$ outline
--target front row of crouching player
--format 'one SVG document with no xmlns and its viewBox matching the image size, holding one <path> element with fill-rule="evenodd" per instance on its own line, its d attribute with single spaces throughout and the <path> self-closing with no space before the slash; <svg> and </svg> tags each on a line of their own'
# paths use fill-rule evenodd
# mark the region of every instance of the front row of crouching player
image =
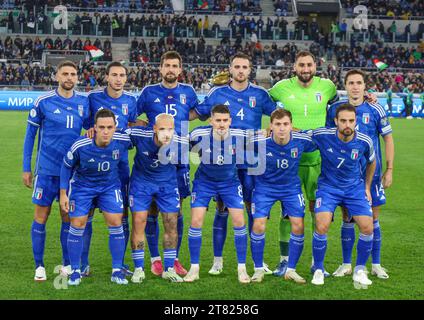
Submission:
<svg viewBox="0 0 424 320">
<path fill-rule="evenodd" d="M 293 132 L 291 113 L 283 109 L 276 109 L 271 116 L 271 135 L 267 137 L 231 127 L 231 119 L 228 107 L 224 105 L 217 105 L 211 110 L 210 126 L 199 127 L 193 130 L 188 138 L 174 135 L 174 118 L 166 114 L 158 115 L 153 130 L 143 127 L 133 127 L 117 134 L 113 112 L 105 109 L 99 111 L 95 118 L 95 137 L 91 139 L 82 137 L 77 140 L 64 158 L 60 180 L 61 192 L 60 203 L 63 210 L 69 213 L 71 224 L 68 240 L 68 247 L 72 270 L 68 284 L 77 285 L 81 282 L 80 267 L 83 234 L 88 212 L 95 203 L 102 210 L 109 228 L 109 246 L 112 257 L 112 283 L 128 284 L 122 269 L 122 264 L 125 248 L 122 226 L 122 198 L 118 176 L 120 155 L 130 148 L 136 147 L 129 193 L 129 202 L 133 217 L 131 243 L 135 269 L 131 279 L 135 284 L 145 280 L 144 265 L 145 227 L 149 208 L 154 200 L 162 214 L 165 232 L 164 243 L 165 270 L 162 277 L 174 282 L 193 282 L 200 279 L 200 253 L 204 218 L 211 199 L 219 197 L 228 209 L 232 219 L 237 260 L 238 279 L 240 283 L 261 282 L 264 277 L 263 257 L 265 242 L 265 228 L 270 211 L 276 200 L 281 202 L 282 214 L 289 217 L 292 229 L 289 244 L 289 259 L 285 279 L 300 283 L 307 282 L 296 271 L 296 266 L 304 248 L 304 216 L 305 204 L 298 175 L 299 161 L 303 152 L 320 151 L 322 158 L 322 171 L 318 181 L 317 199 L 315 207 L 316 225 L 312 243 L 313 256 L 317 268 L 311 282 L 316 285 L 324 284 L 324 260 L 327 244 L 327 232 L 337 206 L 344 206 L 360 228 L 360 236 L 357 248 L 357 259 L 353 277 L 355 288 L 365 288 L 372 283 L 365 272 L 365 266 L 371 250 L 373 231 L 370 188 L 375 167 L 375 155 L 371 138 L 356 131 L 356 109 L 348 103 L 338 107 L 335 118 L 336 128 L 321 128 L 305 132 Z M 173 269 L 178 238 L 177 233 L 177 221 L 180 203 L 175 165 L 188 163 L 189 150 L 199 155 L 200 163 L 195 174 L 191 198 L 191 223 L 188 236 L 191 266 L 187 275 L 182 279 Z M 245 265 L 247 252 L 248 234 L 244 217 L 243 191 L 237 173 L 237 164 L 249 163 L 249 174 L 255 175 L 255 187 L 252 197 L 252 212 L 254 223 L 249 237 L 255 270 L 253 276 L 249 276 Z"/>
</svg>

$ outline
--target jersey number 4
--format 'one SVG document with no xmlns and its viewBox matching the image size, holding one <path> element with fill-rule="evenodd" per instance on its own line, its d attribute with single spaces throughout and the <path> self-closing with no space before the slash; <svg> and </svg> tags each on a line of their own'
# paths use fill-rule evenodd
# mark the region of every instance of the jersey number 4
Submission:
<svg viewBox="0 0 424 320">
<path fill-rule="evenodd" d="M 236 115 L 236 116 L 240 117 L 240 120 L 244 120 L 244 112 L 242 107 Z"/>
</svg>

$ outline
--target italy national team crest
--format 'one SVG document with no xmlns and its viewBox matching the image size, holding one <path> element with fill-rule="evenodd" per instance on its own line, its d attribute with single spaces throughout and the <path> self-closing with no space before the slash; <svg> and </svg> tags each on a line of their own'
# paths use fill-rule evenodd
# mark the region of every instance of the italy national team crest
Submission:
<svg viewBox="0 0 424 320">
<path fill-rule="evenodd" d="M 355 160 L 358 159 L 359 154 L 359 150 L 357 149 L 352 149 L 351 155 L 351 159 Z"/>
<path fill-rule="evenodd" d="M 84 108 L 83 105 L 78 105 L 78 112 L 81 117 L 82 117 L 84 112 Z"/>
<path fill-rule="evenodd" d="M 69 206 L 69 210 L 70 212 L 74 212 L 75 210 L 75 202 L 73 199 L 71 202 L 70 200 Z"/>
<path fill-rule="evenodd" d="M 298 156 L 298 148 L 292 148 L 291 151 L 291 157 L 293 158 L 297 158 Z"/>
<path fill-rule="evenodd" d="M 316 93 L 316 100 L 319 104 L 322 100 L 322 96 L 321 93 Z"/>
<path fill-rule="evenodd" d="M 186 101 L 186 95 L 184 94 L 180 94 L 180 100 L 181 104 L 186 104 L 187 99 Z"/>
<path fill-rule="evenodd" d="M 40 200 L 42 198 L 43 190 L 42 188 L 36 188 L 34 195 L 35 199 Z"/>
<path fill-rule="evenodd" d="M 322 198 L 318 198 L 316 199 L 315 208 L 319 209 L 317 208 L 320 208 L 322 203 L 320 202 L 322 202 Z"/>
<path fill-rule="evenodd" d="M 115 150 L 113 150 L 112 155 L 113 160 L 118 160 L 119 158 L 119 149 Z"/>
<path fill-rule="evenodd" d="M 362 116 L 362 121 L 364 124 L 368 124 L 370 121 L 370 114 L 368 113 L 364 113 Z"/>
<path fill-rule="evenodd" d="M 249 96 L 249 107 L 254 108 L 256 105 L 256 98 L 255 96 L 251 96 L 250 98 Z"/>
<path fill-rule="evenodd" d="M 124 115 L 128 115 L 128 104 L 122 104 L 122 114 Z"/>
</svg>

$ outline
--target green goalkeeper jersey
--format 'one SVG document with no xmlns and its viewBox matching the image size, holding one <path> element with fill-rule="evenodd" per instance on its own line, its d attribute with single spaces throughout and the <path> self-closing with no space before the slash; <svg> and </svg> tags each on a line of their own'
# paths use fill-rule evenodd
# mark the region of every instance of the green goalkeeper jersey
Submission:
<svg viewBox="0 0 424 320">
<path fill-rule="evenodd" d="M 325 126 L 327 106 L 337 100 L 337 88 L 331 80 L 314 76 L 311 85 L 306 88 L 301 86 L 296 77 L 282 80 L 275 84 L 269 91 L 269 93 L 278 106 L 287 109 L 292 113 L 293 123 L 293 127 L 304 130 L 313 129 Z M 315 151 L 310 153 L 303 153 L 300 163 L 301 166 L 314 166 L 321 162 L 319 151 Z"/>
</svg>

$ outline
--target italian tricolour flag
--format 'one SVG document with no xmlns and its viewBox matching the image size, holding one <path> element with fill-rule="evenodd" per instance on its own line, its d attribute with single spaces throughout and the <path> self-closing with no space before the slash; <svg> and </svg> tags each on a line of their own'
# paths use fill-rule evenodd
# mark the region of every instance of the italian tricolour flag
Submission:
<svg viewBox="0 0 424 320">
<path fill-rule="evenodd" d="M 377 59 L 374 59 L 373 61 L 377 68 L 381 71 L 388 67 L 388 65 L 381 61 Z"/>
<path fill-rule="evenodd" d="M 92 58 L 93 59 L 97 59 L 104 55 L 104 52 L 96 47 L 97 46 L 88 46 L 88 45 L 83 48 L 88 51 L 89 51 Z"/>
</svg>

